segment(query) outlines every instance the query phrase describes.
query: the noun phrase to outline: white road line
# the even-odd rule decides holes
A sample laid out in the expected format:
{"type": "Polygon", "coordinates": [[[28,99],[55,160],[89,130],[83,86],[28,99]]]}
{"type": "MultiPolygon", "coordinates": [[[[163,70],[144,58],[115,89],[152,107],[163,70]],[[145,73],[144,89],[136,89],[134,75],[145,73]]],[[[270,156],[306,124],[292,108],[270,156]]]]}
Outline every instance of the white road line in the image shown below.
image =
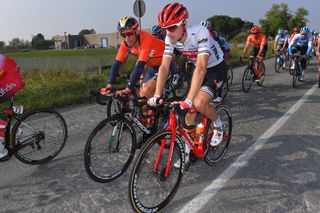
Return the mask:
{"type": "Polygon", "coordinates": [[[235,162],[231,165],[220,175],[214,180],[211,184],[201,191],[199,195],[190,201],[181,209],[180,209],[179,213],[191,212],[195,212],[199,211],[206,206],[207,203],[223,188],[227,181],[228,181],[235,175],[238,170],[247,164],[247,163],[254,154],[259,151],[268,140],[270,138],[285,124],[288,120],[304,103],[312,94],[316,89],[318,89],[317,85],[315,85],[305,93],[303,97],[300,98],[298,102],[297,102],[273,125],[269,129],[251,146],[240,156],[239,156],[235,162]]]}

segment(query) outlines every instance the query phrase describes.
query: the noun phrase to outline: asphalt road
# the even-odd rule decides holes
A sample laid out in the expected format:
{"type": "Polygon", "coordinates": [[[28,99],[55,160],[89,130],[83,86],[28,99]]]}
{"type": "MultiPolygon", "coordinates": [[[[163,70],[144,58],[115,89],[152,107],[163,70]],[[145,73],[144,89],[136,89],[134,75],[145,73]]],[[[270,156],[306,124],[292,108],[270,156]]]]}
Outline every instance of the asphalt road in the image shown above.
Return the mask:
{"type": "MultiPolygon", "coordinates": [[[[307,71],[305,82],[297,88],[292,88],[291,77],[287,71],[280,73],[275,73],[273,66],[273,59],[266,61],[267,74],[263,87],[253,86],[248,94],[241,91],[241,80],[244,67],[234,69],[234,83],[227,97],[226,104],[231,108],[234,122],[233,137],[227,154],[222,162],[214,167],[207,166],[204,161],[198,161],[191,166],[184,176],[178,192],[167,208],[165,212],[233,212],[320,212],[320,167],[318,163],[320,159],[320,89],[314,86],[317,82],[316,67],[316,60],[311,61],[307,71]]],[[[99,121],[105,117],[105,108],[94,104],[89,104],[59,110],[66,119],[69,130],[69,138],[66,145],[60,154],[52,161],[46,164],[37,166],[27,165],[13,158],[9,161],[0,164],[0,212],[118,212],[133,212],[128,199],[128,181],[131,168],[120,178],[111,183],[103,184],[95,182],[86,175],[83,160],[83,151],[85,143],[91,131],[99,121]]]]}

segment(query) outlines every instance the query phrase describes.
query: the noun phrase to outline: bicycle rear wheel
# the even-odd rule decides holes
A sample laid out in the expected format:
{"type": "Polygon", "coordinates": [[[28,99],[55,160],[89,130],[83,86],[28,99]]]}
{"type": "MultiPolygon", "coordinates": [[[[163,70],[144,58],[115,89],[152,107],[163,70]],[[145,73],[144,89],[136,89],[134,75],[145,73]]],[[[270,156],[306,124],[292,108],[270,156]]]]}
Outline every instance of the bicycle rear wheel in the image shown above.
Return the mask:
{"type": "Polygon", "coordinates": [[[169,146],[165,146],[161,155],[157,169],[154,172],[155,163],[156,163],[160,148],[159,144],[163,143],[170,144],[172,133],[168,131],[163,131],[151,137],[139,154],[135,163],[130,177],[129,190],[130,202],[135,211],[140,212],[157,212],[162,210],[171,200],[177,191],[184,171],[184,164],[185,160],[184,151],[184,145],[178,137],[176,138],[173,150],[169,173],[167,177],[165,175],[169,154],[169,146]],[[177,160],[181,160],[180,168],[174,168],[174,164],[177,160]]]}
{"type": "Polygon", "coordinates": [[[221,161],[225,155],[227,151],[228,146],[229,146],[232,134],[232,116],[230,110],[227,106],[223,105],[219,105],[216,109],[217,112],[220,117],[221,121],[223,122],[224,130],[223,139],[221,143],[217,146],[211,146],[210,143],[211,137],[212,139],[214,125],[212,121],[209,121],[206,126],[205,143],[204,142],[206,152],[204,158],[207,164],[212,166],[215,165],[221,161]]]}
{"type": "Polygon", "coordinates": [[[49,161],[56,157],[65,145],[68,135],[67,125],[64,119],[60,113],[55,110],[51,109],[39,108],[41,109],[35,109],[28,112],[17,118],[17,121],[14,126],[12,131],[13,137],[13,142],[17,151],[14,153],[17,158],[23,162],[29,164],[41,164],[49,161]]]}
{"type": "Polygon", "coordinates": [[[109,182],[119,177],[126,171],[134,156],[136,148],[136,134],[130,122],[120,116],[116,116],[102,121],[93,129],[86,143],[84,151],[84,162],[87,173],[92,179],[98,182],[109,182]]]}
{"type": "Polygon", "coordinates": [[[253,76],[251,72],[251,68],[248,66],[245,70],[243,75],[242,82],[242,89],[245,93],[249,92],[250,89],[253,81],[253,76]]]}

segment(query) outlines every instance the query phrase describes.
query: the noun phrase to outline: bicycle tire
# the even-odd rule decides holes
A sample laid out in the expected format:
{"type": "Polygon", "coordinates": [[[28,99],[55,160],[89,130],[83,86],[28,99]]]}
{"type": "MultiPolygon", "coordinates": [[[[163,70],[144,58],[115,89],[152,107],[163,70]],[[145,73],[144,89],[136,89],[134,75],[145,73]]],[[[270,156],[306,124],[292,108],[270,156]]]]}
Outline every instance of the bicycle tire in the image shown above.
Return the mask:
{"type": "Polygon", "coordinates": [[[227,75],[228,79],[228,90],[230,90],[231,85],[232,87],[233,79],[233,70],[230,65],[229,67],[228,65],[228,71],[227,75]]]}
{"type": "MultiPolygon", "coordinates": [[[[225,99],[229,90],[228,81],[223,81],[223,84],[221,86],[221,97],[222,99],[221,101],[222,103],[225,99]]],[[[218,96],[219,91],[218,91],[217,87],[215,87],[214,92],[214,96],[213,100],[217,98],[218,96]]],[[[215,103],[214,100],[213,103],[215,103]]]]}
{"type": "Polygon", "coordinates": [[[168,131],[162,131],[150,138],[139,154],[135,162],[130,176],[129,189],[130,202],[133,208],[137,212],[157,212],[163,210],[173,197],[177,191],[183,175],[185,158],[184,145],[181,138],[177,135],[174,147],[170,170],[168,177],[164,177],[166,167],[168,160],[168,154],[169,150],[168,148],[164,148],[158,168],[156,172],[153,172],[155,161],[157,157],[160,146],[159,145],[164,138],[170,143],[172,132],[168,131]],[[174,163],[178,158],[183,162],[180,166],[180,168],[173,168],[174,163]],[[152,189],[159,189],[160,192],[151,192],[152,189]],[[169,189],[167,193],[163,192],[167,189],[169,189]]]}
{"type": "Polygon", "coordinates": [[[219,105],[215,108],[222,121],[224,125],[224,133],[223,140],[219,145],[214,147],[210,146],[210,141],[213,134],[213,122],[209,120],[206,126],[205,137],[205,144],[204,142],[205,150],[205,154],[204,158],[207,164],[211,166],[213,166],[220,162],[224,157],[226,153],[229,146],[232,135],[232,131],[233,125],[232,117],[230,109],[227,106],[223,105],[219,105]]]}
{"type": "Polygon", "coordinates": [[[282,66],[281,60],[280,56],[277,56],[275,59],[275,71],[278,73],[280,73],[280,70],[282,66]]]}
{"type": "Polygon", "coordinates": [[[86,143],[84,151],[84,162],[87,174],[95,181],[103,183],[109,182],[121,176],[128,168],[134,156],[136,148],[136,133],[131,123],[127,120],[119,116],[113,116],[113,117],[105,119],[96,126],[91,133],[86,143]],[[115,136],[117,140],[116,143],[112,141],[115,136]],[[104,139],[108,137],[108,141],[104,139]],[[127,131],[129,134],[125,134],[127,131]]]}
{"type": "Polygon", "coordinates": [[[68,132],[67,125],[64,118],[60,113],[53,109],[47,108],[40,108],[31,110],[23,114],[19,117],[17,117],[17,121],[14,125],[12,131],[13,142],[18,150],[13,154],[21,161],[28,164],[40,164],[45,163],[51,160],[57,156],[61,151],[65,145],[68,137],[68,132]]]}
{"type": "Polygon", "coordinates": [[[318,70],[318,88],[320,88],[320,72],[318,70]]]}
{"type": "Polygon", "coordinates": [[[292,74],[292,81],[293,79],[292,84],[292,85],[295,89],[298,85],[298,79],[300,75],[298,74],[300,73],[299,68],[299,63],[298,63],[294,61],[295,65],[295,67],[292,74]]]}
{"type": "Polygon", "coordinates": [[[242,89],[245,93],[249,92],[250,89],[253,81],[253,76],[251,72],[252,72],[250,66],[247,66],[244,72],[242,80],[242,89]]]}

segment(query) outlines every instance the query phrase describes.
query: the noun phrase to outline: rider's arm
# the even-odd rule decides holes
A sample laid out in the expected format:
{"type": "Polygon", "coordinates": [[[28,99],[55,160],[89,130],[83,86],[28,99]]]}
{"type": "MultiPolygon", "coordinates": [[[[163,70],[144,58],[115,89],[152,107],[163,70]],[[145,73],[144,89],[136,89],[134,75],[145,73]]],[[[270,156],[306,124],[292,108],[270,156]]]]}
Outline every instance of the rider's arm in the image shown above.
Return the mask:
{"type": "Polygon", "coordinates": [[[281,50],[282,50],[283,52],[284,48],[286,48],[288,40],[286,39],[285,38],[284,43],[281,50]]]}
{"type": "Polygon", "coordinates": [[[121,45],[116,56],[115,62],[113,63],[110,71],[110,75],[107,83],[107,87],[112,85],[115,81],[116,77],[121,65],[125,60],[128,54],[128,49],[126,45],[123,40],[123,43],[122,41],[121,45]]]}
{"type": "Polygon", "coordinates": [[[130,80],[130,81],[127,86],[129,89],[133,90],[135,84],[139,81],[140,77],[144,70],[144,65],[145,67],[146,62],[142,61],[138,61],[136,64],[134,69],[131,75],[130,80]]]}
{"type": "Polygon", "coordinates": [[[260,56],[264,48],[267,43],[267,40],[265,35],[260,35],[262,36],[262,40],[260,45],[260,49],[257,56],[260,56]]]}
{"type": "Polygon", "coordinates": [[[289,48],[289,55],[292,55],[292,49],[295,44],[297,39],[297,35],[294,35],[290,42],[289,46],[288,50],[289,48]]]}
{"type": "Polygon", "coordinates": [[[317,50],[315,51],[319,53],[320,51],[320,37],[318,40],[317,50]]]}
{"type": "Polygon", "coordinates": [[[312,39],[310,38],[308,42],[308,49],[306,54],[308,55],[306,56],[310,56],[310,55],[312,48],[312,39]]]}
{"type": "Polygon", "coordinates": [[[110,72],[109,78],[107,83],[108,85],[112,85],[115,82],[116,76],[119,70],[122,63],[121,61],[115,60],[115,61],[112,65],[110,72]]]}
{"type": "Polygon", "coordinates": [[[191,86],[188,94],[186,99],[190,100],[192,103],[196,95],[199,91],[201,87],[205,75],[207,70],[207,66],[209,55],[204,54],[202,55],[198,55],[197,58],[196,66],[192,77],[191,86]]]}
{"type": "Polygon", "coordinates": [[[274,42],[274,50],[276,50],[278,45],[278,35],[277,35],[274,42]]]}
{"type": "Polygon", "coordinates": [[[135,84],[139,81],[140,77],[144,70],[144,68],[148,60],[149,60],[150,54],[152,47],[152,43],[154,38],[151,35],[147,34],[141,32],[140,37],[140,50],[138,59],[135,67],[132,73],[130,80],[127,87],[132,90],[135,84]]]}
{"type": "Polygon", "coordinates": [[[166,81],[169,71],[170,65],[172,60],[172,56],[166,55],[164,55],[162,59],[161,65],[160,65],[157,78],[156,87],[155,93],[154,96],[159,96],[159,98],[162,94],[163,89],[165,85],[166,81]]]}
{"type": "Polygon", "coordinates": [[[155,95],[153,96],[160,96],[162,95],[162,91],[165,85],[168,74],[174,53],[175,49],[173,45],[168,37],[166,37],[165,40],[165,48],[164,50],[161,64],[159,68],[156,86],[155,95]]]}
{"type": "Polygon", "coordinates": [[[250,37],[250,35],[247,39],[244,49],[242,54],[242,58],[244,58],[245,57],[248,50],[251,42],[250,37]]]}

